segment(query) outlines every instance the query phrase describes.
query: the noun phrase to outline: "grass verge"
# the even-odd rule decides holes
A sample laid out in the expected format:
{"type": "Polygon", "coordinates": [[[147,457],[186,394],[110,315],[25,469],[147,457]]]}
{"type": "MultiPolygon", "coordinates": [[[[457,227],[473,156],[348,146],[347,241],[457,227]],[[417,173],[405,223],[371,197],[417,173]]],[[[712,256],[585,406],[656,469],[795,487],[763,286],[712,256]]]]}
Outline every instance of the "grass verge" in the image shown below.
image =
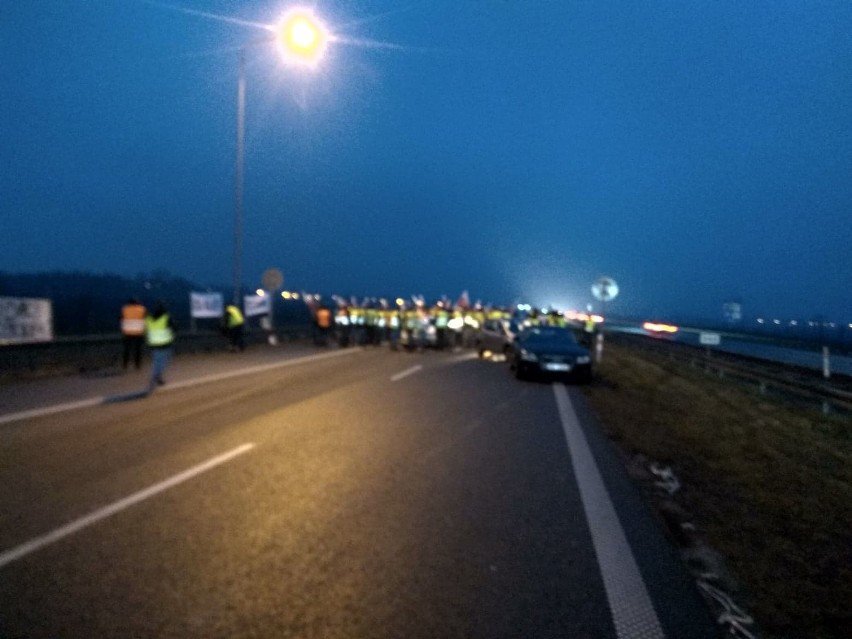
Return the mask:
{"type": "Polygon", "coordinates": [[[684,486],[675,497],[705,541],[726,559],[728,569],[743,587],[738,594],[755,617],[764,637],[833,639],[852,635],[852,420],[786,404],[680,364],[624,346],[608,345],[599,372],[600,380],[588,389],[588,396],[609,433],[627,455],[641,455],[671,465],[684,486]]]}

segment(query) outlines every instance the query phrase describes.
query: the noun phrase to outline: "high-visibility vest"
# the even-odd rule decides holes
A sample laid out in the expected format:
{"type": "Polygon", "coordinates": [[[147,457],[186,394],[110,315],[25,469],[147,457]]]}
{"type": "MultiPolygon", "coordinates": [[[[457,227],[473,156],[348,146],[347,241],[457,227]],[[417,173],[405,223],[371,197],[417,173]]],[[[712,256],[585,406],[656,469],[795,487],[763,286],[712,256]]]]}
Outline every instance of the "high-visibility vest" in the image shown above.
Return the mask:
{"type": "Polygon", "coordinates": [[[244,318],[239,308],[233,305],[229,305],[226,307],[227,319],[227,328],[233,328],[244,324],[244,318]]]}
{"type": "Polygon", "coordinates": [[[169,324],[170,315],[166,313],[157,318],[149,316],[145,318],[147,344],[152,347],[169,346],[174,340],[174,333],[169,324]]]}
{"type": "Polygon", "coordinates": [[[329,309],[325,308],[320,308],[317,312],[317,325],[321,328],[329,328],[331,324],[331,313],[329,309]]]}
{"type": "Polygon", "coordinates": [[[128,304],[122,307],[121,331],[124,335],[133,336],[141,336],[145,334],[145,319],[146,311],[145,307],[140,304],[128,304]]]}

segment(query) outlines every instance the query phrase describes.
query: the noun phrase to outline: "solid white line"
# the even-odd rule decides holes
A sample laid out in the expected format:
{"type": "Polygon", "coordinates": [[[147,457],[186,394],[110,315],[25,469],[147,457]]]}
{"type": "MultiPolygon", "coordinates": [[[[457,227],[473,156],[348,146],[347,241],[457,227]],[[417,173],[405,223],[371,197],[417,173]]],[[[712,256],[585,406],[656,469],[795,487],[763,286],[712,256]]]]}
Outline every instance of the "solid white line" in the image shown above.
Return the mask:
{"type": "Polygon", "coordinates": [[[105,397],[97,397],[88,399],[51,406],[48,407],[23,411],[0,416],[0,424],[8,423],[33,417],[38,417],[98,405],[103,403],[105,397]]]}
{"type": "MultiPolygon", "coordinates": [[[[351,348],[338,351],[301,357],[274,363],[254,366],[188,380],[172,383],[157,389],[157,394],[172,390],[180,389],[254,373],[330,358],[360,351],[360,348],[351,348]]],[[[106,395],[42,408],[23,411],[0,416],[0,425],[34,417],[38,417],[104,404],[114,400],[116,395],[106,395]]],[[[132,395],[135,393],[122,393],[118,395],[132,395]]]]}
{"type": "Polygon", "coordinates": [[[400,380],[406,377],[416,373],[421,370],[422,370],[423,366],[421,365],[416,365],[399,373],[391,377],[391,381],[395,382],[400,380]]]}
{"type": "Polygon", "coordinates": [[[91,513],[42,536],[36,538],[0,554],[0,568],[97,522],[113,515],[155,495],[190,479],[232,459],[254,448],[255,443],[247,443],[149,487],[91,513]]]}
{"type": "Polygon", "coordinates": [[[561,384],[553,384],[554,394],[568,444],[571,459],[601,572],[618,639],[664,639],[664,635],[645,584],[642,578],[622,526],[607,491],[565,387],[561,384]]]}

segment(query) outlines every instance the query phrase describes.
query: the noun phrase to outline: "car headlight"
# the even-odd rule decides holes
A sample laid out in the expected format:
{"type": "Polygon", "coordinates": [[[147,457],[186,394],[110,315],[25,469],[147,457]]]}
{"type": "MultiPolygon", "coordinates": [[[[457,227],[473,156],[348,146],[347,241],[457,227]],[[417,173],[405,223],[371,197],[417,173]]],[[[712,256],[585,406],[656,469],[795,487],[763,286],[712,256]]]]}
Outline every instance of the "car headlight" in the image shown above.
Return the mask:
{"type": "Polygon", "coordinates": [[[577,357],[576,362],[579,365],[588,364],[592,361],[591,360],[590,356],[586,355],[582,356],[577,357]]]}
{"type": "Polygon", "coordinates": [[[533,353],[525,349],[521,349],[520,354],[521,359],[525,361],[534,362],[538,361],[537,356],[533,353]]]}

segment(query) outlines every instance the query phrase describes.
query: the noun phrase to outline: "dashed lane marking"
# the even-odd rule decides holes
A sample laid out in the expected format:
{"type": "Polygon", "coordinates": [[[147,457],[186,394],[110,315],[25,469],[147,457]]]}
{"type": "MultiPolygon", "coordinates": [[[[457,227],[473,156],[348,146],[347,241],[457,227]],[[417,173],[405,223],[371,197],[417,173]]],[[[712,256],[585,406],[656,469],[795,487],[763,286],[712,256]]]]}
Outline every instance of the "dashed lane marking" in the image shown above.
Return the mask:
{"type": "Polygon", "coordinates": [[[391,381],[395,382],[414,374],[418,372],[423,369],[423,365],[416,365],[396,374],[391,377],[391,381]]]}
{"type": "Polygon", "coordinates": [[[97,522],[116,514],[161,492],[167,490],[249,451],[255,447],[255,443],[247,443],[142,490],[82,517],[50,532],[4,552],[0,554],[0,568],[26,556],[46,546],[56,542],[97,522]]]}

